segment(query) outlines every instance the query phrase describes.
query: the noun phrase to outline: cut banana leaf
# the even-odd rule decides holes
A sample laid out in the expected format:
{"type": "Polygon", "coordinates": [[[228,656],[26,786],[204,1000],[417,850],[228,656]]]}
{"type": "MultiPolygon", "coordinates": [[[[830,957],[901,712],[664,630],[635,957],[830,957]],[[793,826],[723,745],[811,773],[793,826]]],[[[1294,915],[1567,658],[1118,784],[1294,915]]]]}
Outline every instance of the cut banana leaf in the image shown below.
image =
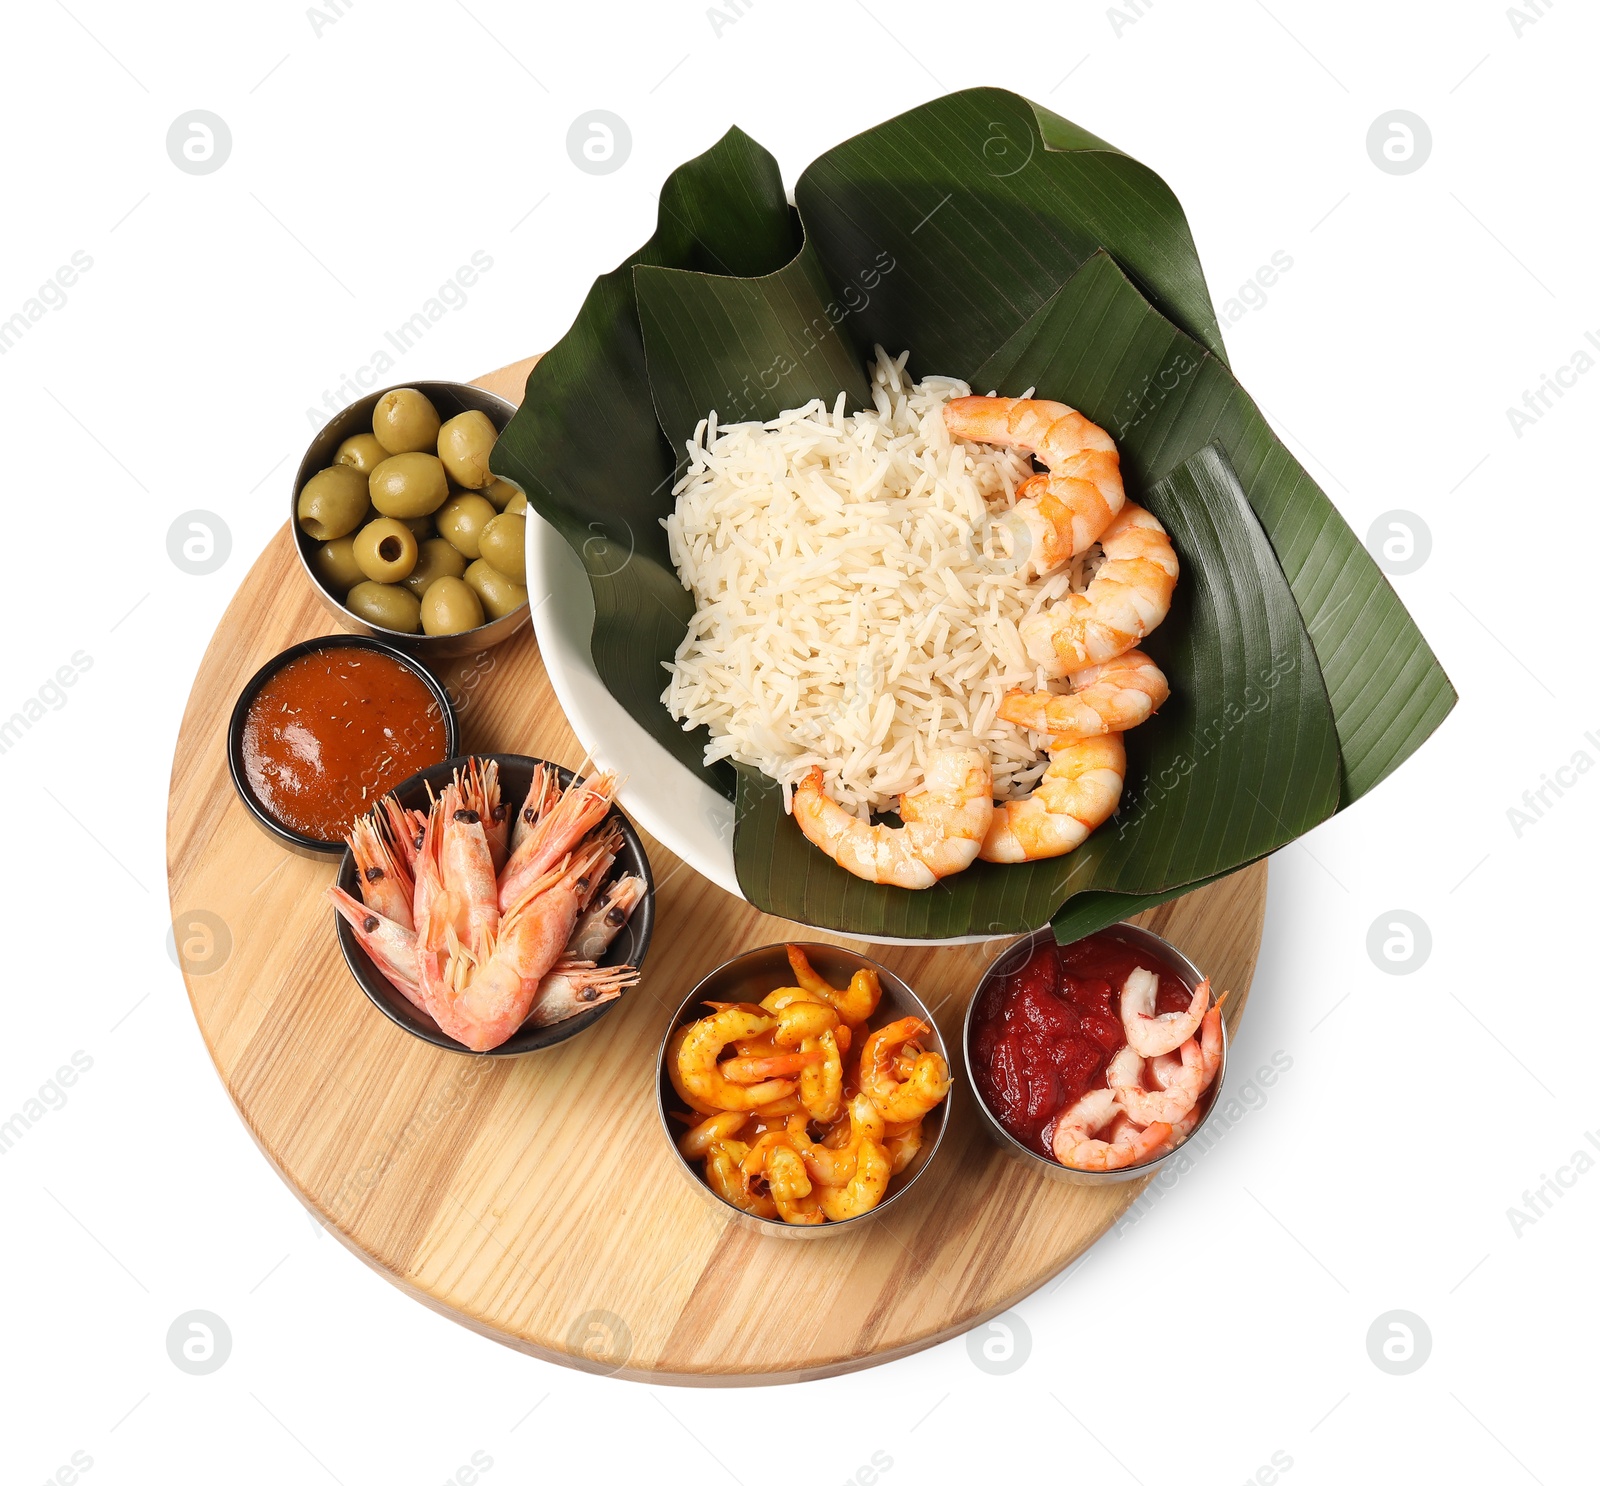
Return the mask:
{"type": "Polygon", "coordinates": [[[661,527],[683,443],[713,407],[723,422],[766,417],[816,396],[859,403],[872,344],[911,352],[914,375],[957,374],[982,391],[1037,393],[1076,405],[1118,437],[1130,496],[1151,506],[1171,530],[1185,568],[1172,615],[1146,646],[1169,673],[1174,695],[1158,719],[1129,735],[1130,783],[1121,814],[1070,858],[1027,866],[977,866],[922,894],[862,884],[816,852],[783,813],[778,788],[750,769],[737,771],[734,859],[743,891],[761,909],[846,932],[932,938],[1026,930],[1048,920],[1076,936],[1274,851],[1371,787],[1416,748],[1454,703],[1449,684],[1387,583],[1323,494],[1283,447],[1226,368],[1220,334],[1188,227],[1173,193],[1150,171],[1072,124],[1002,90],[979,88],[916,109],[828,151],[802,175],[790,210],[773,160],[737,130],[668,179],[656,234],[623,268],[597,281],[572,330],[539,364],[493,461],[584,557],[595,591],[594,658],[603,680],[633,716],[690,768],[731,794],[734,770],[702,765],[705,732],[683,733],[658,700],[692,605],[671,567],[661,527]]]}
{"type": "Polygon", "coordinates": [[[1216,875],[1285,845],[1335,812],[1339,797],[1339,755],[1335,723],[1311,644],[1278,560],[1223,453],[1209,444],[1142,495],[1171,535],[1183,572],[1168,619],[1143,646],[1170,678],[1173,694],[1159,716],[1127,735],[1128,779],[1118,814],[1069,856],[1027,865],[978,864],[924,892],[878,887],[854,878],[811,846],[784,815],[780,792],[755,771],[740,768],[734,862],[746,897],[775,913],[822,927],[907,938],[1022,932],[1088,893],[1095,902],[1079,935],[1127,916],[1124,894],[1155,894],[1216,875]]]}
{"type": "Polygon", "coordinates": [[[886,257],[894,265],[859,308],[858,342],[912,350],[915,365],[966,379],[977,364],[1048,300],[1064,280],[1101,247],[1113,253],[1159,309],[1221,358],[1221,335],[1186,218],[1172,190],[1149,168],[1063,118],[1007,91],[981,87],[948,95],[870,129],[824,154],[802,173],[795,200],[818,251],[842,291],[860,287],[859,270],[886,257]],[[908,324],[920,331],[915,343],[901,340],[908,324]]]}
{"type": "Polygon", "coordinates": [[[533,507],[562,533],[586,565],[597,609],[591,648],[598,672],[614,696],[677,758],[730,798],[734,789],[731,768],[703,764],[704,738],[685,734],[658,703],[666,679],[661,664],[672,657],[694,605],[673,571],[660,518],[670,509],[675,453],[657,425],[634,287],[635,265],[660,265],[737,277],[769,275],[785,268],[800,247],[800,235],[773,156],[735,128],[710,150],[676,170],[663,187],[656,234],[625,263],[596,281],[570,331],[538,362],[528,379],[523,403],[495,446],[491,468],[522,487],[533,507]]]}
{"type": "Polygon", "coordinates": [[[1389,583],[1329,500],[1284,446],[1226,367],[1155,311],[1107,254],[1097,254],[972,377],[975,388],[1015,391],[1031,385],[1079,409],[1115,437],[1130,493],[1154,482],[1201,443],[1215,438],[1227,453],[1278,555],[1312,638],[1338,724],[1343,761],[1343,804],[1368,791],[1416,749],[1454,705],[1455,693],[1389,583]]]}

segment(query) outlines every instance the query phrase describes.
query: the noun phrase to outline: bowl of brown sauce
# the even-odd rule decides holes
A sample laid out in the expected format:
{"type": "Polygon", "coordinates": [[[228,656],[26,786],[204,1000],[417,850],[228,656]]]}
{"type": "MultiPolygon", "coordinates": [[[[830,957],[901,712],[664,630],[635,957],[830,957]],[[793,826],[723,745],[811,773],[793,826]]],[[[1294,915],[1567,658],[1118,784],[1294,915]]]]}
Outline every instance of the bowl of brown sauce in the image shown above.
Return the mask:
{"type": "Polygon", "coordinates": [[[228,731],[228,760],[233,783],[250,816],[279,843],[303,855],[333,857],[345,852],[344,835],[353,820],[400,782],[455,755],[459,742],[457,721],[445,689],[419,662],[385,642],[366,636],[332,635],[301,642],[273,657],[248,680],[234,707],[228,731]]]}

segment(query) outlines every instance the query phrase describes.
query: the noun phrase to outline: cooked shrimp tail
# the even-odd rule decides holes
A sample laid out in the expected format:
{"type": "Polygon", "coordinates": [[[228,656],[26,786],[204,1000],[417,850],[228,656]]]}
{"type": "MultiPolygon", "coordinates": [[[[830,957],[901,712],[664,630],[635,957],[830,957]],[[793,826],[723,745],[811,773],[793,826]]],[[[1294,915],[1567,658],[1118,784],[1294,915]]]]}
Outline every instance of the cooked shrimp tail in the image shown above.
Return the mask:
{"type": "Polygon", "coordinates": [[[913,889],[926,889],[942,878],[964,870],[976,859],[993,812],[991,766],[986,751],[977,749],[947,749],[935,754],[928,768],[924,788],[900,797],[901,828],[868,824],[848,812],[825,793],[823,771],[814,765],[795,786],[792,802],[793,815],[806,837],[844,868],[867,881],[913,889]]]}
{"type": "Polygon", "coordinates": [[[1004,698],[997,712],[1000,718],[1037,732],[1048,733],[1061,742],[1126,731],[1146,721],[1168,698],[1169,686],[1163,673],[1141,650],[1134,649],[1075,675],[1073,692],[1065,694],[1013,691],[1004,698]]]}
{"type": "Polygon", "coordinates": [[[1031,565],[1042,575],[1091,546],[1123,507],[1125,498],[1116,444],[1104,430],[1065,404],[1039,399],[970,396],[951,400],[943,409],[947,429],[956,438],[1024,449],[1048,466],[1049,474],[1033,476],[1018,489],[1015,510],[1024,522],[1032,540],[1031,565]]]}
{"type": "Polygon", "coordinates": [[[1210,1004],[1210,981],[1205,979],[1196,987],[1186,1010],[1157,1015],[1154,1010],[1160,980],[1154,973],[1142,968],[1135,968],[1129,975],[1121,991],[1120,1014],[1127,1042],[1141,1057],[1150,1058],[1172,1052],[1191,1037],[1200,1026],[1210,1004]]]}
{"type": "Polygon", "coordinates": [[[1106,558],[1083,593],[1070,593],[1019,623],[1018,630],[1028,655],[1052,677],[1071,675],[1105,663],[1133,648],[1166,618],[1179,572],[1178,559],[1167,534],[1155,515],[1128,501],[1099,539],[1106,558]]]}
{"type": "Polygon", "coordinates": [[[985,861],[1020,862],[1056,857],[1075,850],[1117,808],[1126,769],[1126,753],[1120,732],[1069,742],[1053,742],[1045,774],[1030,796],[997,804],[980,853],[985,861]]]}

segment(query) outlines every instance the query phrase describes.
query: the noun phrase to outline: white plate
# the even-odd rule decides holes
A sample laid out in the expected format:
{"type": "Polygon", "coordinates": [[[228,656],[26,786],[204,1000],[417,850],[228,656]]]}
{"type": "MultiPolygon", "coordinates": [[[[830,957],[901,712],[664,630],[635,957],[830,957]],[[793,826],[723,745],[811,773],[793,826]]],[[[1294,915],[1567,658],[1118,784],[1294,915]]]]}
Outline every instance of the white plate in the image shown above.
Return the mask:
{"type": "MultiPolygon", "coordinates": [[[[592,592],[582,562],[558,531],[529,508],[527,526],[527,561],[532,620],[544,665],[557,698],[579,740],[598,765],[624,776],[618,803],[639,825],[696,871],[742,901],[733,859],[734,805],[687,769],[644,730],[612,696],[594,668],[590,647],[594,615],[592,592]]],[[[994,936],[969,936],[946,940],[910,940],[856,934],[867,942],[886,944],[974,944],[994,941],[994,936]]]]}

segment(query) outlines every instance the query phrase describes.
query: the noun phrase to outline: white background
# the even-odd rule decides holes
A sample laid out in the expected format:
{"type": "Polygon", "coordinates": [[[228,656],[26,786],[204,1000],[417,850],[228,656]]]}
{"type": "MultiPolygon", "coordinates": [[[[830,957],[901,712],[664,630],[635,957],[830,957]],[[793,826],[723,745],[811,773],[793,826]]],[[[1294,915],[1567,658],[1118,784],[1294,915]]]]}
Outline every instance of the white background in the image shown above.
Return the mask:
{"type": "MultiPolygon", "coordinates": [[[[1289,1482],[1592,1480],[1595,1173],[1518,1231],[1507,1212],[1600,1126],[1594,1023],[1593,870],[1600,778],[1587,773],[1518,835],[1506,812],[1579,749],[1600,760],[1600,706],[1592,698],[1596,374],[1517,436],[1505,412],[1600,329],[1594,282],[1594,13],[1528,0],[1516,25],[1501,0],[1187,3],[957,5],[940,0],[725,0],[718,25],[698,3],[542,7],[360,2],[318,32],[301,5],[71,2],[8,8],[0,320],[81,249],[94,265],[0,362],[8,460],[0,715],[17,708],[79,650],[93,661],[65,699],[3,756],[7,1036],[0,1040],[0,1118],[81,1050],[94,1065],[4,1156],[2,1476],[32,1484],[85,1451],[90,1482],[442,1482],[485,1451],[489,1479],[844,1482],[879,1453],[882,1480],[993,1478],[1000,1468],[1083,1482],[1247,1481],[1279,1451],[1289,1482]],[[226,600],[278,524],[314,406],[479,248],[494,268],[401,364],[400,376],[468,377],[551,344],[590,284],[649,235],[661,179],[736,122],[776,153],[789,183],[826,146],[946,89],[1005,84],[1083,124],[1160,171],[1185,204],[1218,307],[1280,249],[1294,266],[1226,335],[1236,372],[1360,534],[1392,508],[1422,516],[1433,555],[1396,584],[1463,696],[1439,734],[1385,786],[1275,859],[1261,968],[1231,1069],[1241,1079],[1280,1052],[1293,1067],[1157,1205],[1020,1308],[1032,1354],[1008,1377],[985,1374],[960,1340],[870,1373],[754,1394],[656,1388],[580,1375],[503,1350],[409,1301],[318,1229],[260,1157],[222,1092],[165,949],[164,820],[171,750],[192,674],[226,600]],[[191,1378],[167,1360],[168,1324],[197,1307],[226,1318],[234,1350],[220,1372],[191,1378]],[[225,518],[234,555],[214,576],[191,577],[167,559],[167,527],[193,507],[225,518]],[[582,175],[565,151],[570,122],[597,107],[628,121],[633,153],[614,175],[582,175]],[[171,121],[199,107],[228,121],[233,154],[213,175],[180,173],[164,149],[171,121]],[[1384,174],[1366,153],[1368,125],[1396,107],[1427,120],[1433,153],[1414,174],[1384,174]],[[1392,1377],[1368,1357],[1368,1327],[1396,1308],[1423,1318],[1433,1350],[1419,1371],[1392,1377]],[[1367,953],[1368,928],[1394,908],[1421,916],[1433,949],[1413,974],[1382,974],[1367,953]]],[[[775,1269],[771,1304],[807,1313],[775,1269]]]]}

